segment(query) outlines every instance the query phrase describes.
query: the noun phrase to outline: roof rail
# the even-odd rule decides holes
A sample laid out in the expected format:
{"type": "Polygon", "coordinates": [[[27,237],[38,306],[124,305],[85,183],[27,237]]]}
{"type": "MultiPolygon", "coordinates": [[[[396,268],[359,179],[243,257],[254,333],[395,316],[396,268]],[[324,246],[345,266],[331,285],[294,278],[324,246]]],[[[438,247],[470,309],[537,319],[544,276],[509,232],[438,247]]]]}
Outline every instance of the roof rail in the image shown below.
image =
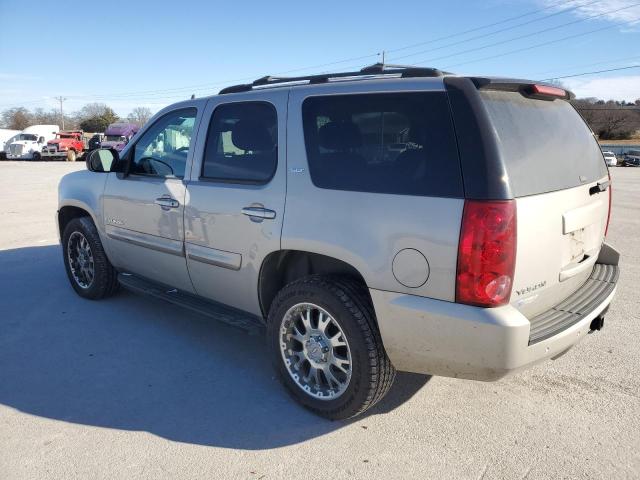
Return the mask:
{"type": "Polygon", "coordinates": [[[438,77],[442,76],[446,73],[434,68],[426,68],[411,66],[393,65],[377,63],[372,65],[365,67],[358,71],[318,74],[305,76],[289,77],[265,76],[258,79],[249,84],[241,84],[228,87],[220,90],[219,94],[225,94],[249,91],[256,87],[289,83],[307,82],[311,84],[325,83],[332,79],[338,78],[359,77],[366,77],[386,75],[398,75],[402,78],[421,77],[438,77]]]}

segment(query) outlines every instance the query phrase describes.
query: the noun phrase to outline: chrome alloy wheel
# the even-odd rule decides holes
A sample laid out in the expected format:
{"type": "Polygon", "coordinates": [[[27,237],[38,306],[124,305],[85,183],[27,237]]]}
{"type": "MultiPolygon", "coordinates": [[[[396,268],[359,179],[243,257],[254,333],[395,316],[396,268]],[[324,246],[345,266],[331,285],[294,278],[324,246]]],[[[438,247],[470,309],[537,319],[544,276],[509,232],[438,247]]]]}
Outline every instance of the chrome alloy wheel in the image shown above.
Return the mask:
{"type": "Polygon", "coordinates": [[[95,275],[95,268],[93,255],[88,240],[81,232],[75,231],[70,236],[67,245],[67,257],[72,275],[77,285],[84,289],[88,288],[92,285],[95,275]]]}
{"type": "Polygon", "coordinates": [[[301,303],[291,307],[285,314],[281,323],[279,339],[281,354],[289,374],[296,384],[308,394],[317,399],[324,400],[335,399],[345,392],[350,382],[352,371],[352,363],[349,345],[342,329],[336,320],[326,310],[312,303],[301,303]]]}

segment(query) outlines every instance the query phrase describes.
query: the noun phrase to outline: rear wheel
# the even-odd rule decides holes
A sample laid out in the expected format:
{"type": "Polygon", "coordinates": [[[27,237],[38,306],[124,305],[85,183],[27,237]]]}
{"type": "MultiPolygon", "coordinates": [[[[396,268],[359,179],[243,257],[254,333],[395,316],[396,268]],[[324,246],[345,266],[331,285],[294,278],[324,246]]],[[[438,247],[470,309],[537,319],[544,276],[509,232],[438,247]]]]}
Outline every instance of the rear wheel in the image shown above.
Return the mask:
{"type": "Polygon", "coordinates": [[[67,153],[67,161],[71,162],[75,162],[77,157],[76,152],[73,150],[69,150],[67,153]]]}
{"type": "Polygon", "coordinates": [[[395,370],[385,352],[376,324],[374,312],[365,286],[349,278],[337,277],[310,276],[290,284],[283,288],[274,301],[269,314],[267,331],[268,343],[272,361],[281,381],[293,396],[303,405],[318,414],[331,419],[344,419],[358,415],[374,405],[387,393],[393,382],[395,370]]]}
{"type": "Polygon", "coordinates": [[[85,298],[92,299],[101,299],[112,295],[118,289],[117,273],[109,261],[103,248],[96,228],[92,221],[89,217],[73,218],[66,226],[62,236],[63,256],[66,270],[69,280],[76,293],[85,298]]]}

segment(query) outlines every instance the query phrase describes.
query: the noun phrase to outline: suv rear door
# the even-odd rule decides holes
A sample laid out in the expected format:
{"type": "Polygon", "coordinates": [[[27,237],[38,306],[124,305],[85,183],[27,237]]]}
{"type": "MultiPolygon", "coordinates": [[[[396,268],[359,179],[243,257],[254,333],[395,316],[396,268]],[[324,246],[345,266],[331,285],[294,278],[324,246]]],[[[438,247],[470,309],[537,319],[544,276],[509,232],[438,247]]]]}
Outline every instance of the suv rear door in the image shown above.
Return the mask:
{"type": "Polygon", "coordinates": [[[528,97],[518,91],[489,90],[480,90],[480,97],[487,111],[505,171],[505,177],[517,206],[517,252],[511,303],[530,318],[561,302],[585,283],[592,271],[604,239],[609,213],[610,193],[608,173],[601,151],[590,129],[568,101],[558,98],[541,99],[528,97]]]}
{"type": "Polygon", "coordinates": [[[261,315],[258,294],[258,278],[263,260],[269,253],[279,250],[286,191],[286,124],[288,91],[283,89],[236,95],[219,95],[208,101],[195,155],[194,165],[188,187],[185,215],[185,247],[189,273],[198,294],[248,312],[261,315]]]}

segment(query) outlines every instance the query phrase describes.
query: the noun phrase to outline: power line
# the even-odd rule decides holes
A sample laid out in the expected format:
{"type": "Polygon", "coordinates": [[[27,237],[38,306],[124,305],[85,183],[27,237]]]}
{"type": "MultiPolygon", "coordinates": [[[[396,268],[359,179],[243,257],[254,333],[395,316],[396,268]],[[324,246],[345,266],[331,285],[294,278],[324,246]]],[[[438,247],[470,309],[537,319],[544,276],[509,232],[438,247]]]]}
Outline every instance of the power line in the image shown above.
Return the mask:
{"type": "MultiPolygon", "coordinates": [[[[601,17],[607,15],[638,6],[640,5],[640,2],[617,9],[605,12],[595,15],[576,20],[559,25],[543,29],[523,35],[518,36],[489,44],[469,49],[438,57],[436,57],[417,63],[422,63],[431,62],[448,58],[497,46],[538,35],[544,33],[588,20],[601,17]]],[[[611,28],[617,25],[615,23],[614,25],[606,28],[611,28]]]]}
{"type": "Polygon", "coordinates": [[[603,73],[617,71],[632,69],[636,68],[640,68],[640,64],[636,65],[629,66],[616,68],[601,70],[589,72],[585,72],[576,74],[561,76],[554,77],[541,80],[542,81],[558,80],[560,79],[578,77],[583,76],[603,73]]]}
{"type": "MultiPolygon", "coordinates": [[[[411,53],[393,59],[394,62],[402,59],[411,57],[425,53],[440,50],[490,36],[508,31],[553,17],[564,14],[577,9],[596,3],[601,0],[595,0],[590,2],[555,12],[551,14],[514,25],[473,37],[444,45],[434,48],[411,53]]],[[[553,27],[552,29],[580,22],[589,19],[587,18],[564,24],[558,27],[553,27]]]]}
{"type": "Polygon", "coordinates": [[[576,68],[582,68],[591,67],[599,65],[608,65],[630,60],[637,61],[640,59],[640,55],[635,55],[630,57],[620,58],[613,60],[609,60],[589,63],[585,64],[573,65],[569,67],[563,68],[559,70],[557,68],[527,75],[524,77],[531,78],[539,77],[538,76],[555,72],[563,72],[570,71],[576,68]]]}
{"type": "MultiPolygon", "coordinates": [[[[588,31],[580,33],[533,45],[527,47],[523,47],[506,52],[477,59],[450,65],[443,67],[446,69],[472,63],[476,63],[480,61],[488,60],[526,51],[537,48],[561,42],[567,40],[584,36],[621,26],[631,24],[638,22],[640,18],[637,18],[626,22],[622,22],[611,25],[588,31]]],[[[431,62],[431,60],[428,60],[415,63],[418,64],[431,62]]]]}
{"type": "MultiPolygon", "coordinates": [[[[401,51],[436,42],[452,38],[495,26],[539,13],[556,7],[559,5],[552,5],[547,7],[515,16],[496,22],[484,25],[470,29],[445,36],[421,42],[385,51],[391,53],[401,51]]],[[[572,2],[568,1],[563,4],[568,4],[572,2]]]]}

